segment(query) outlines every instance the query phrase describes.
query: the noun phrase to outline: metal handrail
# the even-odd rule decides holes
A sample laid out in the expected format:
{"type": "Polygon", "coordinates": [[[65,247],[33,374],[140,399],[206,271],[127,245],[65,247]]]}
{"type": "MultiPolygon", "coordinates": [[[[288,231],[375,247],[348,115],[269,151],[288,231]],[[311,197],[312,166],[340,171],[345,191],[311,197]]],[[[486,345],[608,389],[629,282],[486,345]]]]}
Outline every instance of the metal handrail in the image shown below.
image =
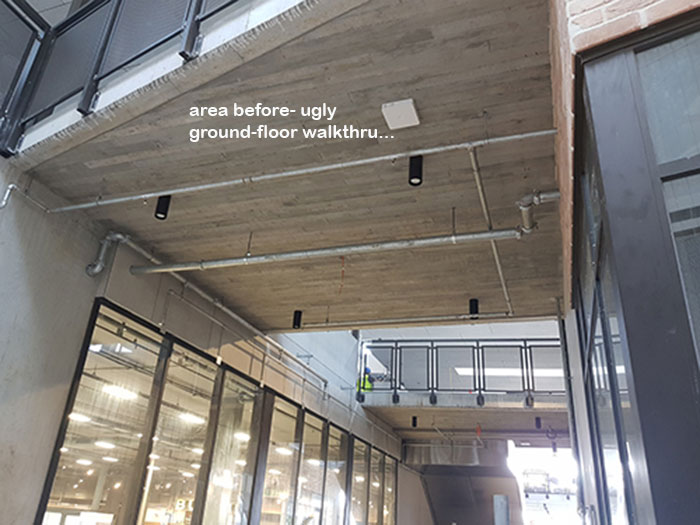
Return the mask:
{"type": "MultiPolygon", "coordinates": [[[[119,25],[119,14],[124,6],[122,0],[97,0],[86,5],[52,27],[23,0],[0,0],[36,25],[36,39],[42,42],[41,52],[27,53],[18,67],[17,80],[12,95],[16,108],[6,114],[0,130],[0,153],[7,157],[15,153],[27,127],[51,115],[55,108],[70,98],[82,93],[76,107],[85,116],[93,111],[99,91],[99,84],[110,75],[148,53],[163,46],[174,38],[181,37],[182,43],[179,53],[185,62],[197,57],[199,52],[198,44],[201,40],[201,22],[215,16],[240,0],[228,0],[209,12],[206,8],[206,2],[202,0],[189,0],[183,16],[182,24],[164,36],[151,38],[145,46],[106,71],[101,71],[109,45],[119,25]],[[33,98],[52,58],[52,52],[57,37],[88,19],[95,11],[110,3],[111,10],[105,27],[100,28],[101,33],[94,50],[89,74],[80,87],[65,93],[57,93],[46,106],[30,111],[29,103],[33,98]],[[26,74],[19,73],[27,70],[26,74]]],[[[9,105],[0,100],[0,107],[9,105]]]]}
{"type": "MultiPolygon", "coordinates": [[[[358,399],[363,400],[365,394],[375,392],[393,392],[394,402],[398,402],[400,392],[422,392],[431,394],[431,402],[436,402],[436,395],[441,392],[458,393],[479,396],[479,405],[483,404],[483,393],[523,393],[527,402],[537,393],[561,394],[565,392],[563,363],[561,365],[561,388],[538,388],[537,371],[543,369],[537,365],[538,348],[560,348],[561,342],[558,337],[535,337],[528,338],[424,339],[376,339],[363,342],[358,379],[358,399]],[[488,385],[499,377],[488,372],[494,368],[514,368],[488,366],[490,357],[496,349],[512,349],[514,361],[518,361],[520,388],[504,387],[495,387],[488,385]],[[465,368],[471,368],[471,372],[464,373],[464,384],[458,387],[441,385],[440,378],[445,369],[441,368],[441,356],[446,350],[451,352],[462,347],[467,352],[462,363],[465,368]],[[424,374],[419,364],[422,358],[413,358],[416,364],[414,369],[420,378],[412,384],[406,377],[406,363],[409,352],[424,351],[426,362],[424,374]],[[370,371],[369,377],[366,371],[370,354],[386,368],[385,372],[370,371]],[[383,350],[387,355],[383,360],[372,351],[383,350]],[[368,379],[373,379],[372,388],[364,388],[368,379]]],[[[556,352],[555,357],[560,360],[560,354],[556,352]]]]}

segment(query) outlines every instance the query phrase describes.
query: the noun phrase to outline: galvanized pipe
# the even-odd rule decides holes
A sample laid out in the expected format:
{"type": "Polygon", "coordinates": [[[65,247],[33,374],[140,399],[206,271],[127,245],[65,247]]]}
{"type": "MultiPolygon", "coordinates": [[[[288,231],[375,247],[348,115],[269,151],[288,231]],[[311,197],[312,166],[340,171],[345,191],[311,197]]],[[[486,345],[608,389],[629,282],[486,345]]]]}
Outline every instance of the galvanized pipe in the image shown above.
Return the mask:
{"type": "Polygon", "coordinates": [[[507,312],[489,312],[491,313],[469,314],[463,314],[421,317],[404,318],[365,320],[311,323],[307,323],[303,324],[302,329],[308,330],[325,329],[355,328],[364,328],[370,326],[404,325],[417,324],[442,323],[471,322],[482,320],[495,319],[514,319],[514,317],[507,312]]]}
{"type": "Polygon", "coordinates": [[[9,183],[7,187],[0,202],[0,209],[4,208],[8,205],[13,192],[17,192],[33,205],[45,212],[49,211],[47,207],[38,201],[33,198],[25,192],[21,190],[19,186],[13,183],[9,183]]]}
{"type": "MultiPolygon", "coordinates": [[[[472,168],[483,213],[488,230],[492,230],[493,226],[489,210],[478,161],[476,151],[473,147],[469,152],[472,168]]],[[[490,242],[499,279],[508,311],[511,316],[514,312],[512,302],[505,278],[502,262],[498,248],[495,240],[491,240],[490,242]]]]}
{"type": "Polygon", "coordinates": [[[445,152],[471,149],[482,146],[555,135],[555,129],[546,130],[485,139],[391,154],[325,165],[246,177],[185,187],[165,189],[140,194],[109,198],[96,197],[93,201],[78,204],[58,207],[50,209],[49,213],[59,213],[93,208],[101,206],[144,200],[167,195],[178,195],[220,189],[243,184],[268,181],[355,167],[396,160],[421,155],[425,156],[445,152]]]}
{"type": "Polygon", "coordinates": [[[396,250],[454,245],[485,241],[493,239],[519,239],[521,235],[520,229],[514,229],[497,230],[423,238],[334,247],[263,255],[170,264],[145,266],[131,266],[131,273],[135,275],[217,269],[275,262],[285,262],[327,257],[342,256],[389,251],[396,250]]]}
{"type": "Polygon", "coordinates": [[[551,202],[560,199],[560,191],[553,190],[542,192],[536,191],[520,199],[517,203],[521,213],[521,227],[525,233],[530,233],[537,225],[534,216],[533,207],[547,202],[551,202]]]}
{"type": "Polygon", "coordinates": [[[124,242],[127,240],[127,236],[123,234],[114,232],[109,232],[100,242],[100,246],[95,261],[87,265],[86,270],[87,276],[94,277],[101,273],[105,267],[107,255],[110,247],[115,244],[124,242]]]}

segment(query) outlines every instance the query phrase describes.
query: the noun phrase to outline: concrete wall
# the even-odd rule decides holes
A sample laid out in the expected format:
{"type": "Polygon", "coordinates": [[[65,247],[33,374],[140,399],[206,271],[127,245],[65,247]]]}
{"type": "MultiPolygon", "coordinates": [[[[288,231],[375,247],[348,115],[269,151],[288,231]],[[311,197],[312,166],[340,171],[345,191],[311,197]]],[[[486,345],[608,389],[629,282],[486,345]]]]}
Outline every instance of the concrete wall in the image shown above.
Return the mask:
{"type": "Polygon", "coordinates": [[[419,474],[403,466],[399,466],[398,477],[398,502],[397,525],[427,525],[434,524],[427,497],[419,474]]]}
{"type": "Polygon", "coordinates": [[[358,367],[358,340],[348,331],[334,331],[332,332],[311,332],[276,334],[272,337],[320,373],[329,378],[336,394],[345,398],[353,396],[357,379],[358,367]]]}
{"type": "MultiPolygon", "coordinates": [[[[24,525],[32,523],[72,379],[94,296],[100,283],[84,274],[85,263],[95,256],[97,238],[87,225],[71,216],[49,217],[15,192],[6,208],[0,210],[0,423],[0,522],[9,525],[24,525]]],[[[8,183],[18,178],[6,162],[0,158],[0,187],[3,191],[8,183]]],[[[41,193],[40,188],[33,186],[33,192],[41,193]]]]}
{"type": "MultiPolygon", "coordinates": [[[[322,381],[289,358],[279,358],[273,347],[265,357],[264,345],[255,346],[256,335],[221,312],[168,275],[134,277],[128,271],[129,265],[145,263],[144,259],[130,248],[122,246],[114,250],[108,268],[97,278],[89,278],[84,271],[86,264],[94,259],[103,232],[93,224],[75,215],[46,215],[15,191],[6,207],[0,210],[0,422],[0,504],[2,525],[25,525],[33,522],[95,296],[103,296],[213,355],[221,355],[224,362],[338,424],[395,456],[400,456],[400,441],[384,425],[368,414],[354,400],[352,390],[340,390],[346,398],[322,391],[322,381]]],[[[4,160],[0,160],[0,190],[21,177],[4,160]]],[[[55,197],[35,183],[30,190],[32,195],[51,205],[58,204],[55,197]]],[[[343,360],[354,361],[354,352],[339,338],[337,350],[343,352],[343,360]]]]}

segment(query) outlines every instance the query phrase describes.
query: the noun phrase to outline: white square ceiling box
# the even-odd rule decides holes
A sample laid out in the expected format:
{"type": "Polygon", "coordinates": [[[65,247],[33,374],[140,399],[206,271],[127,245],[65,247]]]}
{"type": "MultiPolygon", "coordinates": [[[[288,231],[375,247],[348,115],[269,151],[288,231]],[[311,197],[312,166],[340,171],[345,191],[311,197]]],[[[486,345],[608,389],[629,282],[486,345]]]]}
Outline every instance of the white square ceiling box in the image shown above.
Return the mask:
{"type": "Polygon", "coordinates": [[[408,99],[382,104],[382,112],[386,122],[390,130],[400,129],[419,125],[420,121],[415,106],[414,99],[408,99]]]}

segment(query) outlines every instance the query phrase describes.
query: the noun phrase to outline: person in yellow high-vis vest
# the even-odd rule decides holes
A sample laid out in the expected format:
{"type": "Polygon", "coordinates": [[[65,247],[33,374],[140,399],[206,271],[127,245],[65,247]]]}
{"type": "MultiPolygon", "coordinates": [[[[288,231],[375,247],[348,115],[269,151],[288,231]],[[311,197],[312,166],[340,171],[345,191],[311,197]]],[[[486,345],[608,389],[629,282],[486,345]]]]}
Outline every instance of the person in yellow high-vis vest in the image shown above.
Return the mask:
{"type": "Polygon", "coordinates": [[[364,373],[362,377],[358,379],[357,386],[357,391],[360,392],[373,391],[373,386],[374,380],[371,376],[371,371],[369,367],[365,367],[364,373]]]}

